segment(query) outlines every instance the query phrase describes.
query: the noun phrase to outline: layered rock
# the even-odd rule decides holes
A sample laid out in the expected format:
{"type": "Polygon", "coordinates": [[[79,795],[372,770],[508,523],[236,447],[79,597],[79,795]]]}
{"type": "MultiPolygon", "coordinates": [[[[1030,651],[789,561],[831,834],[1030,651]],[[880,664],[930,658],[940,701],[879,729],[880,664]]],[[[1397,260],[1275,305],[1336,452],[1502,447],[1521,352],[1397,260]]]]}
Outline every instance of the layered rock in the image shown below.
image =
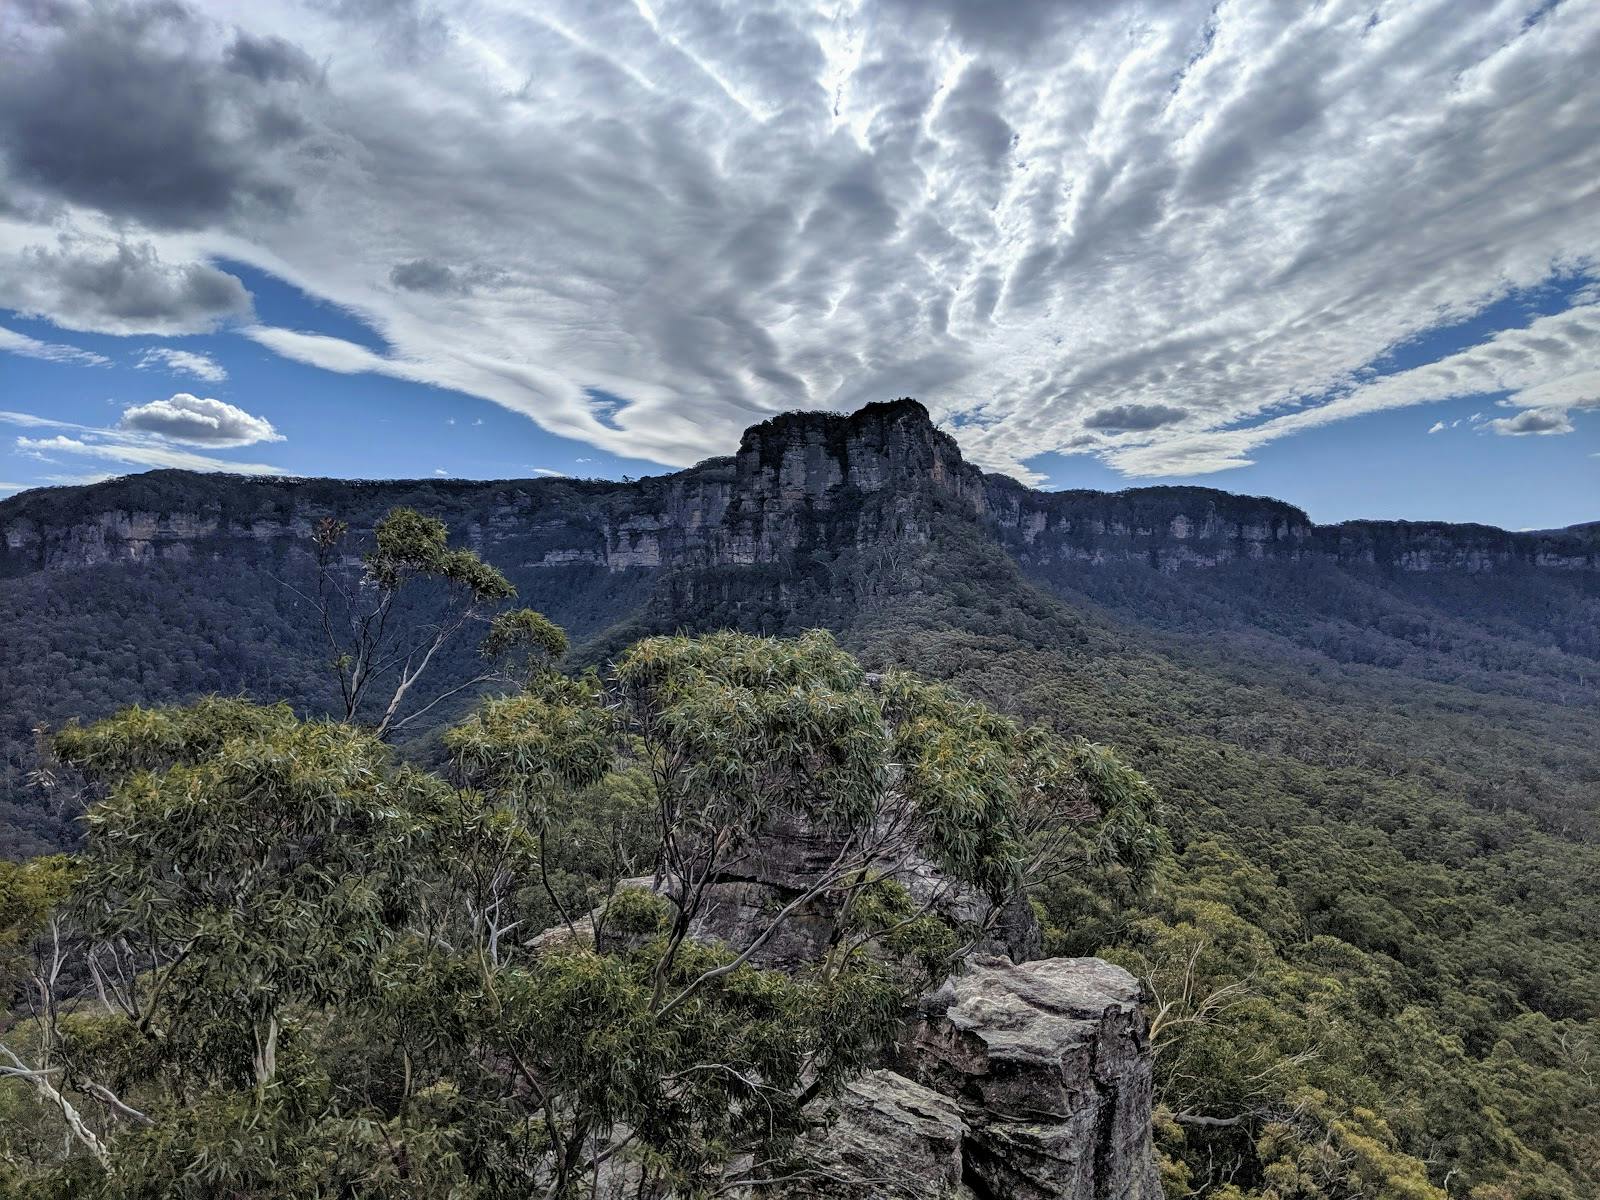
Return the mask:
{"type": "Polygon", "coordinates": [[[893,1197],[899,1200],[1161,1200],[1151,1144],[1151,1063],[1137,982],[1123,970],[1097,959],[1052,959],[1020,964],[992,957],[976,961],[927,999],[923,1012],[910,1024],[898,1068],[874,1071],[855,1081],[819,1115],[832,1122],[804,1148],[815,1174],[778,1190],[792,1197],[893,1197]]]}
{"type": "Polygon", "coordinates": [[[895,1067],[867,1073],[818,1108],[819,1127],[799,1150],[808,1167],[797,1178],[751,1195],[910,1200],[1161,1200],[1151,1143],[1151,1061],[1137,982],[1125,971],[1098,959],[1051,959],[1022,964],[992,957],[976,961],[933,994],[909,1026],[895,1067]]]}
{"type": "Polygon", "coordinates": [[[1151,1151],[1152,1067],[1137,981],[1124,970],[1097,959],[1048,959],[1022,964],[991,958],[976,961],[927,999],[906,1040],[903,1069],[924,1086],[955,1099],[964,1113],[963,1178],[977,1196],[1012,1200],[1158,1200],[1160,1193],[1151,1151]]]}
{"type": "MultiPolygon", "coordinates": [[[[888,1062],[849,1083],[838,1095],[814,1102],[815,1127],[794,1156],[805,1166],[741,1196],[815,1200],[1160,1200],[1151,1144],[1152,1067],[1138,982],[1123,969],[1093,958],[1040,959],[1038,926],[1025,902],[994,909],[985,895],[944,878],[932,861],[914,857],[893,874],[919,902],[929,902],[951,922],[993,927],[973,958],[908,1013],[900,1043],[888,1062]]],[[[707,912],[693,933],[743,951],[767,931],[776,913],[831,869],[841,849],[837,836],[784,816],[736,855],[709,890],[707,912]]],[[[822,959],[833,937],[835,911],[821,898],[794,911],[750,960],[770,969],[796,970],[822,959]]],[[[595,937],[593,920],[588,916],[534,938],[535,952],[595,937]]],[[[648,890],[660,883],[645,876],[622,884],[648,890]]]]}
{"type": "MultiPolygon", "coordinates": [[[[844,845],[837,834],[811,826],[791,814],[777,814],[769,826],[725,867],[716,883],[709,889],[704,914],[693,931],[697,937],[719,940],[743,951],[774,914],[802,895],[836,862],[844,845]]],[[[906,888],[915,906],[926,906],[955,927],[984,931],[975,948],[981,953],[1004,954],[1019,962],[1039,956],[1043,942],[1037,923],[1027,904],[1018,898],[997,910],[981,890],[945,876],[931,860],[914,854],[899,865],[894,878],[906,888]]],[[[751,958],[759,966],[788,970],[822,959],[834,937],[835,902],[825,894],[801,904],[751,958]]]]}
{"type": "Polygon", "coordinates": [[[241,478],[163,471],[80,488],[43,489],[0,502],[0,575],[112,563],[245,555],[303,545],[306,532],[323,516],[336,515],[360,528],[396,504],[413,504],[439,516],[504,568],[557,569],[584,566],[616,571],[774,565],[824,546],[832,550],[893,538],[914,541],[927,537],[932,512],[941,506],[981,522],[1024,564],[1039,568],[1135,563],[1169,571],[1210,568],[1238,561],[1331,561],[1405,571],[1540,569],[1600,570],[1600,535],[1592,526],[1527,534],[1444,523],[1355,522],[1319,527],[1291,504],[1202,488],[1172,487],[1044,493],[970,465],[917,401],[869,405],[853,415],[793,412],[746,430],[737,454],[666,476],[621,482],[555,480],[366,482],[241,478]]]}
{"type": "Polygon", "coordinates": [[[849,1083],[838,1096],[821,1105],[824,1124],[800,1150],[814,1174],[789,1183],[782,1192],[791,1198],[846,1200],[891,1197],[907,1200],[974,1200],[974,1193],[964,1185],[968,1129],[962,1107],[953,1099],[890,1070],[876,1070],[849,1083]]]}

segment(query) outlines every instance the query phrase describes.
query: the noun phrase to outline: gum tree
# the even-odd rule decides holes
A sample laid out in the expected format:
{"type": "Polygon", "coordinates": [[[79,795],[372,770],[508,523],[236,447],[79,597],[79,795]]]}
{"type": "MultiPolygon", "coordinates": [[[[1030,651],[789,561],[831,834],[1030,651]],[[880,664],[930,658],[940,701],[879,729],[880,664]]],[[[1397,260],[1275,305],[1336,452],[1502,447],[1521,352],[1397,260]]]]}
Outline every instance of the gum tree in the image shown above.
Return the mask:
{"type": "Polygon", "coordinates": [[[344,547],[349,533],[347,522],[327,518],[313,533],[317,582],[309,599],[318,614],[339,686],[345,721],[355,721],[365,710],[376,709],[374,727],[379,737],[410,722],[444,699],[493,677],[491,672],[457,685],[404,717],[400,716],[409,696],[448,645],[469,625],[517,595],[506,577],[470,550],[450,547],[445,523],[407,508],[395,508],[373,530],[372,545],[359,556],[360,571],[352,574],[344,547]]]}
{"type": "Polygon", "coordinates": [[[56,919],[66,957],[47,989],[52,1014],[39,1035],[58,1120],[82,1122],[81,1152],[41,1178],[39,1195],[124,1197],[344,1195],[573,1198],[622,1181],[639,1197],[692,1196],[816,1171],[795,1150],[822,1097],[881,1058],[911,997],[984,930],[943,908],[944,892],[913,887],[930,863],[995,911],[1042,869],[1094,853],[1131,859],[1148,834],[1137,788],[1110,805],[1071,747],[1031,734],[948,690],[904,676],[872,679],[824,633],[784,642],[733,635],[646,639],[621,656],[609,677],[561,675],[550,666],[564,642],[548,622],[514,617],[492,627],[491,650],[516,652],[519,691],[486,700],[446,738],[454,781],[405,766],[372,730],[229,700],[121,715],[56,735],[56,752],[97,794],[69,897],[33,906],[18,924],[30,939],[56,919]],[[796,829],[829,849],[793,900],[719,941],[708,922],[724,884],[796,829]],[[783,971],[762,965],[802,912],[831,922],[833,934],[783,971]]]}

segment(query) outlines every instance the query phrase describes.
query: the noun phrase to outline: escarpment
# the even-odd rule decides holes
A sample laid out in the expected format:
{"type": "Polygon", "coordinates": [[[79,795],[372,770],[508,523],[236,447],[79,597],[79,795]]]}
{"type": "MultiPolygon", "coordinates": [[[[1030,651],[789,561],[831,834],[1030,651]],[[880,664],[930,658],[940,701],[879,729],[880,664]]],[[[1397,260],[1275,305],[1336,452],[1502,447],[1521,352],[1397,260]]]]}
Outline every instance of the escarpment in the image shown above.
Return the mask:
{"type": "Polygon", "coordinates": [[[1321,527],[1288,503],[1194,487],[1151,487],[1111,493],[1078,490],[1042,492],[966,463],[953,437],[937,429],[916,400],[868,405],[852,415],[791,412],[747,429],[737,454],[664,476],[621,482],[564,480],[376,482],[247,478],[160,471],[83,487],[39,489],[0,503],[0,574],[201,557],[250,559],[299,547],[317,520],[334,514],[361,528],[398,503],[420,507],[444,518],[478,550],[512,571],[592,566],[611,571],[775,565],[823,546],[866,546],[887,538],[925,540],[935,514],[944,510],[971,518],[1024,566],[1039,568],[1138,564],[1165,571],[1213,568],[1238,561],[1327,562],[1405,571],[1600,570],[1600,536],[1592,526],[1532,533],[1432,522],[1351,522],[1321,527]]]}

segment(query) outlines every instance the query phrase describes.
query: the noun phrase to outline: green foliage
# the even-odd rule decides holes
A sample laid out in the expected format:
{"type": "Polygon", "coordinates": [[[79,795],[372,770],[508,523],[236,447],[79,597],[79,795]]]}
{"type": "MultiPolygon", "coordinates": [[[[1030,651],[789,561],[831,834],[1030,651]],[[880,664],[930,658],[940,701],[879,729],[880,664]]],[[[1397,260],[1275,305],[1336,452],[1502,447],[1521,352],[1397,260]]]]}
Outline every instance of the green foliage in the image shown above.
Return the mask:
{"type": "Polygon", "coordinates": [[[400,589],[409,579],[434,578],[469,591],[476,600],[483,603],[513,599],[516,590],[499,571],[485,563],[474,552],[448,547],[446,524],[437,518],[423,516],[411,508],[392,509],[374,528],[375,547],[362,556],[368,575],[379,588],[391,591],[400,589]]]}
{"type": "Polygon", "coordinates": [[[652,767],[696,800],[695,820],[706,827],[731,820],[754,825],[777,807],[792,808],[823,824],[857,825],[865,818],[886,784],[887,744],[880,707],[865,687],[861,667],[824,632],[811,632],[793,641],[776,643],[735,633],[719,633],[700,638],[650,638],[635,645],[617,662],[615,678],[638,731],[652,749],[652,767]]]}
{"type": "MultiPolygon", "coordinates": [[[[1600,853],[1595,846],[1597,594],[1594,574],[1523,569],[1414,573],[1343,563],[1273,560],[1178,572],[1064,556],[1052,566],[1020,530],[987,528],[946,496],[919,493],[887,504],[842,487],[796,525],[799,543],[787,559],[731,569],[611,572],[599,567],[538,565],[548,549],[600,545],[600,530],[659,503],[670,481],[644,481],[635,494],[567,481],[527,485],[248,483],[156,472],[107,485],[92,507],[76,493],[36,493],[7,503],[30,521],[60,527],[111,506],[142,512],[192,511],[243,525],[286,521],[306,507],[341,510],[363,531],[396,505],[487,528],[499,513],[539,511],[539,522],[501,522],[492,551],[527,602],[574,630],[578,663],[601,663],[644,633],[722,628],[790,634],[823,624],[872,671],[906,667],[1051,734],[1036,770],[1075,761],[1079,737],[1110,747],[1159,794],[1177,858],[1164,866],[1147,796],[1107,775],[1091,797],[1092,760],[1076,773],[1085,819],[1052,839],[1019,817],[1014,841],[1068,869],[1038,871],[1033,892],[1051,953],[1111,954],[1172,989],[1197,944],[1198,1000],[1230,986],[1221,1020],[1177,1025],[1158,1065],[1166,1113],[1238,1121],[1232,1125],[1161,1124],[1173,1195],[1363,1197],[1424,1174],[1455,1200],[1568,1200],[1600,1192],[1600,1108],[1590,1083],[1600,1007],[1600,853]],[[1186,1059],[1206,1066],[1192,1079],[1166,1064],[1186,1059]]],[[[33,725],[221,691],[290,699],[300,712],[334,710],[312,621],[279,579],[309,589],[302,565],[268,541],[217,538],[190,561],[27,574],[0,582],[0,676],[8,683],[0,760],[0,853],[40,853],[72,838],[70,789],[34,787],[33,725]]],[[[654,871],[657,781],[643,753],[588,787],[547,797],[546,887],[524,879],[506,903],[533,929],[604,902],[608,881],[654,871]]],[[[444,839],[480,874],[537,854],[537,835],[492,788],[453,800],[444,839]],[[462,856],[482,836],[506,851],[462,856]]],[[[415,1092],[462,1128],[494,1128],[478,1096],[453,1084],[415,1092]]],[[[467,639],[441,652],[438,685],[447,690],[483,669],[467,639]]],[[[1159,529],[1172,506],[1153,492],[1118,498],[1120,518],[1159,529]]],[[[1017,784],[1020,812],[1066,804],[1073,789],[1017,784]]],[[[881,896],[861,887],[859,930],[893,926],[881,896]]],[[[400,1144],[417,1134],[408,1115],[364,1127],[400,1144]]],[[[356,1038],[344,1073],[367,1073],[372,1040],[356,1038]]],[[[1224,525],[1244,519],[1242,504],[1209,494],[1224,525]]],[[[440,763],[449,752],[426,736],[409,748],[440,763]]]]}
{"type": "Polygon", "coordinates": [[[618,733],[615,715],[602,703],[600,682],[592,676],[575,679],[551,674],[537,679],[522,693],[485,700],[466,721],[446,732],[444,742],[466,782],[511,802],[538,808],[562,788],[584,788],[599,781],[613,761],[618,733]]]}
{"type": "Polygon", "coordinates": [[[564,656],[569,648],[565,632],[541,613],[531,609],[523,608],[497,614],[490,622],[490,629],[480,647],[480,653],[489,660],[515,659],[522,679],[529,683],[551,663],[564,656]]]}
{"type": "MultiPolygon", "coordinates": [[[[1600,971],[1592,933],[1600,919],[1600,855],[1584,833],[1596,769],[1591,722],[1578,708],[1558,709],[1493,694],[1500,680],[1481,674],[1447,685],[1437,639],[1422,680],[1365,665],[1339,665],[1286,643],[1239,631],[1247,618],[1228,606],[1247,573],[1172,577],[1139,570],[1072,573],[1073,610],[1060,607],[957,529],[935,551],[952,578],[985,581],[962,600],[953,587],[926,585],[895,609],[864,614],[844,640],[873,669],[906,665],[1071,739],[1083,736],[1117,749],[1118,765],[1101,783],[1104,811],[1116,811],[1120,762],[1137,769],[1129,800],[1149,785],[1161,796],[1176,858],[1144,855],[1127,835],[1109,835],[1128,861],[1153,863],[1144,890],[1126,866],[1098,867],[1084,845],[1085,867],[1034,888],[1049,953],[1110,956],[1149,981],[1171,1024],[1157,1038],[1158,1139],[1170,1196],[1262,1200],[1398,1197],[1579,1200],[1600,1188],[1600,1107],[1590,1057],[1600,1019],[1600,971]],[[1118,623],[1083,595],[1091,588],[1126,614],[1204,594],[1216,609],[1178,614],[1161,637],[1118,623]],[[1548,1040],[1508,1036],[1533,1020],[1549,1024],[1548,1040]]],[[[1381,606],[1403,589],[1417,606],[1463,603],[1465,591],[1445,580],[1363,585],[1360,603],[1381,606]]],[[[1313,596],[1265,596],[1254,610],[1291,632],[1313,596]]],[[[1252,568],[1252,594],[1286,586],[1281,575],[1252,568]]],[[[1519,670],[1544,671],[1537,655],[1523,655],[1519,670]]],[[[1496,628],[1511,639],[1511,599],[1496,628]]],[[[1552,594],[1547,612],[1578,611],[1552,594]]],[[[1528,598],[1513,576],[1505,596],[1528,598]]],[[[1562,687],[1552,672],[1538,688],[1562,687]]]]}
{"type": "Polygon", "coordinates": [[[147,970],[162,1005],[130,1003],[133,1018],[179,1086],[271,1084],[284,1023],[297,1008],[356,1002],[382,986],[372,961],[418,903],[414,859],[445,806],[447,789],[430,777],[394,765],[389,750],[370,735],[343,724],[297,721],[285,707],[262,709],[237,701],[212,701],[187,711],[131,711],[87,729],[68,729],[56,738],[61,759],[110,791],[87,815],[88,847],[75,897],[84,935],[113,945],[128,958],[126,970],[147,970]],[[202,1031],[200,1047],[166,1027],[178,1015],[202,1031]]]}
{"type": "MultiPolygon", "coordinates": [[[[1179,886],[1233,914],[1240,933],[1207,958],[1213,987],[1260,993],[1262,963],[1287,962],[1303,985],[1227,1008],[1230,1017],[1192,1039],[1210,1064],[1190,1091],[1160,1072],[1173,1112],[1228,1123],[1174,1125],[1173,1194],[1269,1196],[1266,1168],[1284,1154],[1263,1138],[1268,1126],[1299,1111],[1301,1085],[1323,1092],[1322,1106],[1294,1118],[1307,1145],[1333,1145],[1334,1123],[1368,1131],[1361,1109],[1381,1120],[1390,1157],[1358,1152],[1355,1140],[1327,1153],[1313,1196],[1364,1196],[1418,1174],[1453,1197],[1584,1196],[1600,1187],[1599,1127],[1585,1059],[1600,1009],[1600,893],[1591,799],[1600,768],[1592,726],[1595,577],[1508,569],[1486,588],[1481,577],[1398,574],[1322,564],[1156,573],[1140,566],[1071,567],[1029,581],[979,524],[917,499],[928,540],[879,541],[864,503],[853,543],[827,535],[793,562],[754,571],[697,572],[685,583],[671,621],[785,629],[820,615],[872,671],[908,667],[1021,720],[1037,721],[1069,748],[1078,737],[1111,747],[1161,795],[1177,862],[1164,867],[1159,843],[1108,819],[1102,833],[1121,861],[1097,867],[1092,822],[1054,843],[1073,870],[1034,886],[1050,953],[1111,955],[1146,970],[1147,916],[1173,923],[1164,897],[1179,886]],[[1562,1057],[1542,1060],[1529,1042],[1503,1043],[1500,1032],[1530,1013],[1561,1024],[1562,1057]],[[1534,1070],[1564,1103],[1529,1106],[1507,1067],[1534,1070]],[[1270,1100],[1246,1097],[1245,1080],[1272,1063],[1270,1100]],[[1329,995],[1347,999],[1338,1026],[1330,1020],[1329,995]]],[[[1116,812],[1114,780],[1104,779],[1100,809],[1116,812]]]]}
{"type": "Polygon", "coordinates": [[[55,855],[18,863],[0,860],[0,997],[10,1002],[33,939],[41,930],[50,914],[67,895],[77,874],[76,866],[67,856],[55,855]]]}
{"type": "MultiPolygon", "coordinates": [[[[621,658],[611,680],[539,671],[519,694],[489,699],[444,738],[460,787],[404,763],[372,731],[216,697],[186,708],[136,709],[55,735],[54,753],[96,795],[80,860],[40,860],[0,872],[0,946],[39,997],[31,1042],[14,1047],[47,1063],[37,1098],[0,1079],[0,1110],[17,1118],[0,1143],[7,1184],[32,1197],[490,1197],[531,1194],[574,1200],[624,1164],[640,1197],[713,1194],[739,1162],[783,1163],[816,1111],[807,1107],[883,1056],[916,992],[943,975],[967,936],[896,878],[918,836],[965,878],[1001,893],[1026,878],[1029,839],[1046,835],[1036,794],[1106,795],[1062,743],[1042,770],[1048,739],[907,675],[875,683],[824,633],[784,643],[734,634],[645,640],[621,658]],[[838,840],[838,857],[803,898],[837,926],[832,942],[788,972],[762,968],[758,951],[780,931],[794,903],[728,945],[687,936],[713,913],[717,872],[752,843],[798,823],[838,840]],[[653,868],[654,889],[623,881],[653,868]]],[[[1092,805],[1073,816],[1092,827],[1113,810],[1092,805]]]]}

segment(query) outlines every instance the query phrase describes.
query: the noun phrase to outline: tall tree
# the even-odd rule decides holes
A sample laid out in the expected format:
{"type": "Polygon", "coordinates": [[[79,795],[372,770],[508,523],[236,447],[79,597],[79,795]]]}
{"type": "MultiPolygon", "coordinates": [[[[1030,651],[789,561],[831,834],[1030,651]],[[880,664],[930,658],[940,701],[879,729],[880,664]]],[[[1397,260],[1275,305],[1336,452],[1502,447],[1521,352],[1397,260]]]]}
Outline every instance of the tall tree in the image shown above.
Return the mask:
{"type": "MultiPolygon", "coordinates": [[[[345,720],[355,720],[370,708],[376,709],[373,725],[380,736],[431,709],[443,696],[401,717],[407,698],[444,649],[468,624],[515,597],[516,591],[504,575],[467,549],[450,547],[445,523],[407,508],[395,508],[373,530],[372,545],[353,563],[344,546],[350,531],[346,522],[326,518],[314,532],[316,584],[313,596],[340,689],[345,720]]],[[[486,674],[450,689],[451,695],[493,676],[486,674]]]]}

